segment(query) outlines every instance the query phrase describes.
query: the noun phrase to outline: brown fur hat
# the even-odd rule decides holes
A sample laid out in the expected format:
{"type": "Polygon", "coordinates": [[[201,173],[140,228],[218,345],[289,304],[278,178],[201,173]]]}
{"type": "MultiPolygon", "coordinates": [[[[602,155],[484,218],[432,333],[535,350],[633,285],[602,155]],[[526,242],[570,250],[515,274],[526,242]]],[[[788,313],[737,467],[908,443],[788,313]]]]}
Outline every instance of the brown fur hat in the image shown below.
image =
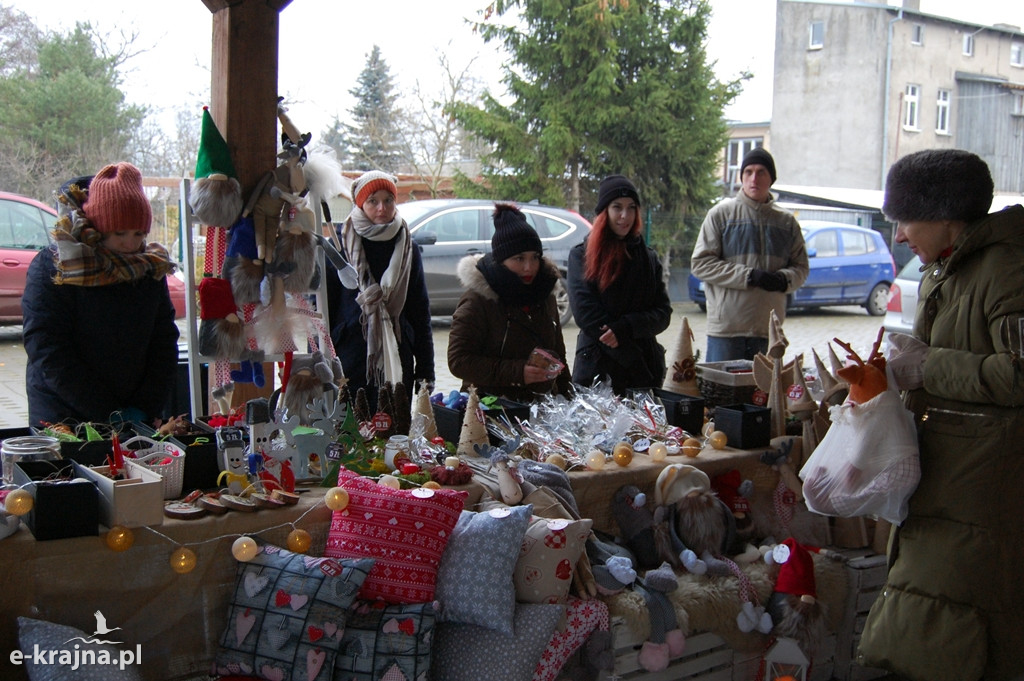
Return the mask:
{"type": "Polygon", "coordinates": [[[994,184],[987,164],[975,154],[960,149],[931,149],[910,154],[898,160],[890,169],[887,177],[882,211],[890,221],[925,221],[958,220],[972,222],[988,214],[993,198],[994,184]]]}

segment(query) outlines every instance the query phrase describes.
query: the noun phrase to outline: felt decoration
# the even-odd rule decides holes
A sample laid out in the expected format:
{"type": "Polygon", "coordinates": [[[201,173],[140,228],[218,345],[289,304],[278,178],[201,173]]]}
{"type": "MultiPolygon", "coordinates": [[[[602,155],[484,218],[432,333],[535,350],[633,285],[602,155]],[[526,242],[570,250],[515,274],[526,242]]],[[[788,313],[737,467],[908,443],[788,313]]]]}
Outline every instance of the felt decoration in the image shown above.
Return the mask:
{"type": "Polygon", "coordinates": [[[336,357],[329,361],[320,350],[312,353],[293,355],[289,374],[284,391],[283,405],[289,415],[297,416],[301,425],[310,426],[314,417],[313,406],[315,400],[324,398],[325,391],[335,391],[343,376],[340,361],[336,357]]]}
{"type": "Polygon", "coordinates": [[[189,195],[189,204],[195,217],[203,224],[228,228],[232,226],[238,218],[243,208],[242,192],[227,144],[217,128],[207,107],[203,106],[200,141],[195,170],[195,179],[189,195]]]}
{"type": "Polygon", "coordinates": [[[694,335],[688,323],[688,319],[683,317],[675,353],[675,359],[665,377],[663,389],[677,393],[701,398],[701,393],[697,383],[696,372],[697,357],[693,350],[694,335]]]}
{"type": "Polygon", "coordinates": [[[468,392],[469,396],[464,414],[457,451],[460,456],[476,456],[475,445],[488,445],[489,441],[479,398],[475,386],[469,386],[468,392]]]}

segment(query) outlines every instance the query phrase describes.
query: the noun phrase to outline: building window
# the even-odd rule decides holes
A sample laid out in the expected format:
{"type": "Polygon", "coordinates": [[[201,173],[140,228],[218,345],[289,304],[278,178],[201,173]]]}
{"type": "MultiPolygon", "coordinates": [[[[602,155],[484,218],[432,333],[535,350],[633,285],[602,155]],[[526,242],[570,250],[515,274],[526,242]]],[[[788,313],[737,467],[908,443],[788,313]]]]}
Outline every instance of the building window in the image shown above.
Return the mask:
{"type": "Polygon", "coordinates": [[[912,28],[911,37],[911,43],[915,45],[923,45],[924,39],[923,35],[924,33],[924,26],[921,24],[913,24],[912,28]]]}
{"type": "Polygon", "coordinates": [[[1013,95],[1014,96],[1013,115],[1018,116],[1024,116],[1024,93],[1018,92],[1013,95]]]}
{"type": "Polygon", "coordinates": [[[950,135],[950,111],[951,93],[949,90],[939,89],[937,95],[936,133],[950,135]]]}
{"type": "Polygon", "coordinates": [[[1020,43],[1012,43],[1011,47],[1010,60],[1011,65],[1020,67],[1024,67],[1024,44],[1020,43]]]}
{"type": "Polygon", "coordinates": [[[965,34],[963,37],[963,55],[965,56],[972,57],[974,53],[974,34],[965,34]]]}
{"type": "Polygon", "coordinates": [[[809,26],[809,49],[822,49],[824,45],[824,34],[825,26],[823,21],[812,21],[809,26]]]}
{"type": "Polygon", "coordinates": [[[729,140],[726,156],[726,171],[725,182],[730,188],[738,186],[741,182],[740,174],[739,172],[743,157],[755,148],[763,147],[763,137],[755,138],[737,138],[729,140]]]}
{"type": "Polygon", "coordinates": [[[919,130],[919,102],[920,86],[915,84],[908,84],[905,89],[904,100],[905,109],[903,125],[905,129],[915,130],[919,130]]]}

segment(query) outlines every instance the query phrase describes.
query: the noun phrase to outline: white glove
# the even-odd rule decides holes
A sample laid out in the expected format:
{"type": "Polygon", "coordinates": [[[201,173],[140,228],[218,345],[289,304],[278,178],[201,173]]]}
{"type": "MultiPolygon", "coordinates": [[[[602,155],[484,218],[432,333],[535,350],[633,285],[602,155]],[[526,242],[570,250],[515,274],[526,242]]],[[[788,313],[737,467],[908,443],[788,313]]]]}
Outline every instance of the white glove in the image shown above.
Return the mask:
{"type": "Polygon", "coordinates": [[[923,367],[929,351],[929,346],[925,343],[908,334],[893,332],[888,335],[887,366],[891,370],[896,383],[896,387],[901,390],[910,390],[923,387],[924,380],[923,367]]]}

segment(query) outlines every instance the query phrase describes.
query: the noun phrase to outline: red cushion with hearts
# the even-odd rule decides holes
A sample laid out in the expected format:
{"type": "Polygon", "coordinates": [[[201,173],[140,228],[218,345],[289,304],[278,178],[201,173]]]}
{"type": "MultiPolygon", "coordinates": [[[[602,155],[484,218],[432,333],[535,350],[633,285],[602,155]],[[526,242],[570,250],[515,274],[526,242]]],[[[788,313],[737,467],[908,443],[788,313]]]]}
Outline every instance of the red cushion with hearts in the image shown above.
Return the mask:
{"type": "Polygon", "coordinates": [[[389,603],[422,603],[433,601],[437,570],[441,556],[463,509],[466,492],[447,489],[433,490],[419,488],[411,490],[396,490],[342,468],[339,473],[339,485],[349,493],[349,504],[344,510],[334,512],[324,554],[330,557],[373,557],[376,563],[359,591],[359,597],[366,600],[381,599],[389,603]]]}

